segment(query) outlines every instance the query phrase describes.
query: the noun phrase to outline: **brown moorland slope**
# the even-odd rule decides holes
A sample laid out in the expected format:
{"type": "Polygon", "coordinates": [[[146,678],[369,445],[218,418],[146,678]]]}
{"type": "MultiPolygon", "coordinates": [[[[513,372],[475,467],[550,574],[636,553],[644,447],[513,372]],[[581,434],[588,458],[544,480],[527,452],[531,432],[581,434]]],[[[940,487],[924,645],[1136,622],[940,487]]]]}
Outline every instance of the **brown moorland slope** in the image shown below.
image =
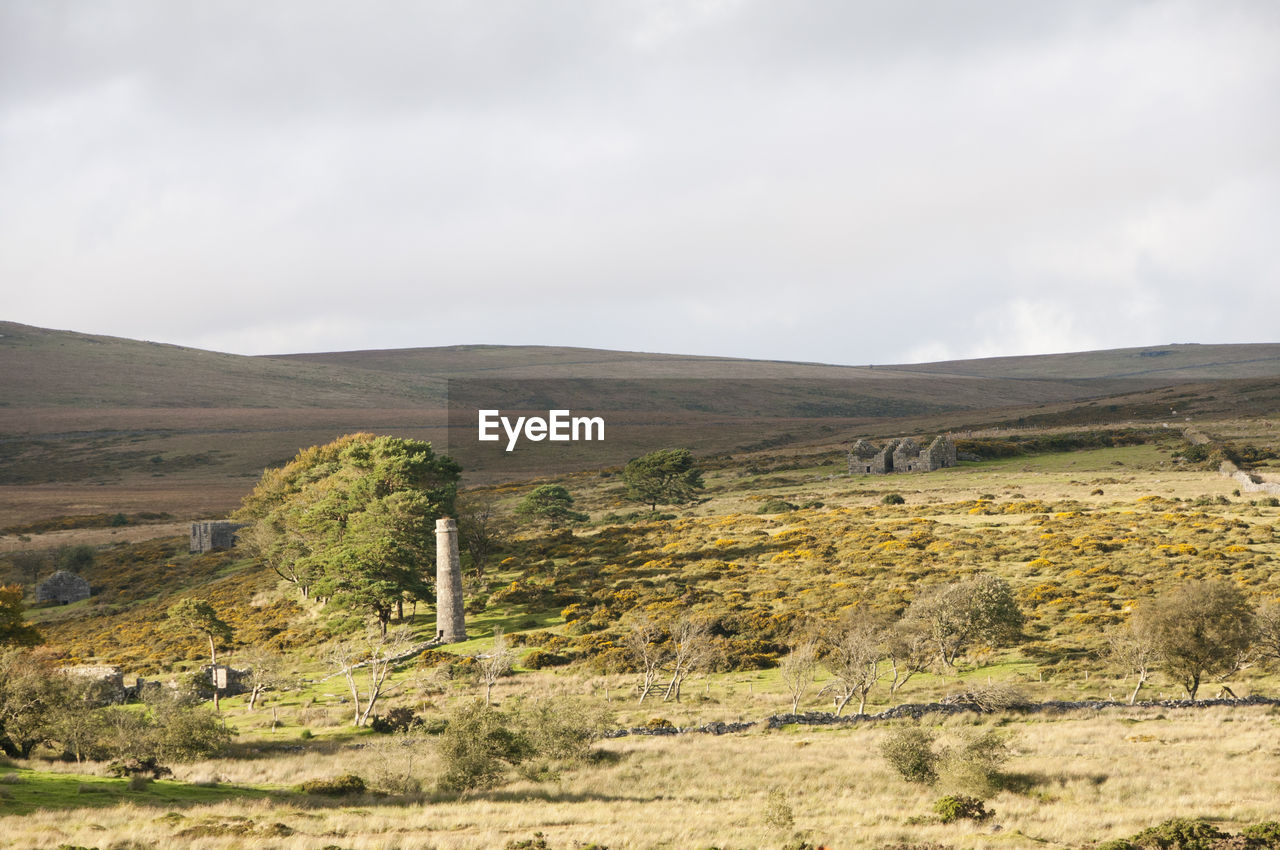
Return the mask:
{"type": "Polygon", "coordinates": [[[569,407],[611,411],[611,440],[577,459],[563,457],[487,469],[484,480],[542,474],[546,462],[582,468],[615,464],[650,446],[679,444],[707,454],[791,443],[837,443],[861,434],[921,433],[983,427],[1169,420],[1184,414],[1264,415],[1280,409],[1280,344],[1177,346],[899,366],[846,366],[554,347],[482,345],[252,357],[0,322],[0,528],[56,514],[163,511],[178,517],[218,514],[233,506],[264,467],[283,462],[299,449],[360,429],[447,443],[445,403],[451,386],[483,387],[510,408],[543,400],[551,379],[569,407]]]}

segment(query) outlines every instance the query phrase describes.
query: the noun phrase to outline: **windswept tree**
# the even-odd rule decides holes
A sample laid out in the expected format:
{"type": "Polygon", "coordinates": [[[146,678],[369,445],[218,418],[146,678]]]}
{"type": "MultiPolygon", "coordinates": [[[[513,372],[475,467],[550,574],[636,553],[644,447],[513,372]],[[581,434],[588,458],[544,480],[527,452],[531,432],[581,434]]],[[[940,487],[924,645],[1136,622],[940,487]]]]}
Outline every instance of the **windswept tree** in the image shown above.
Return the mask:
{"type": "Polygon", "coordinates": [[[390,678],[395,665],[410,649],[411,639],[407,629],[401,628],[387,632],[372,629],[362,637],[340,640],[332,644],[327,654],[327,661],[347,682],[352,701],[354,726],[365,726],[378,702],[404,685],[405,680],[395,681],[390,678]]]}
{"type": "Polygon", "coordinates": [[[1253,643],[1256,632],[1254,611],[1243,593],[1234,583],[1224,580],[1189,582],[1158,596],[1138,611],[1151,630],[1155,646],[1167,671],[1183,685],[1190,699],[1194,699],[1205,677],[1225,678],[1241,668],[1253,643]]]}
{"type": "MultiPolygon", "coordinates": [[[[227,644],[232,638],[232,628],[220,618],[211,604],[206,601],[184,598],[168,609],[167,616],[185,631],[208,638],[212,669],[217,667],[217,650],[219,643],[227,644]]],[[[215,711],[219,706],[219,689],[215,683],[213,690],[214,705],[215,711]]]]}
{"type": "Polygon", "coordinates": [[[632,664],[640,674],[640,681],[637,686],[638,694],[638,703],[642,704],[657,685],[663,672],[670,660],[670,649],[665,631],[653,618],[646,613],[641,612],[628,618],[624,644],[632,664]]]}
{"type": "Polygon", "coordinates": [[[1139,613],[1120,626],[1112,629],[1106,635],[1107,644],[1105,656],[1110,662],[1126,674],[1134,676],[1134,687],[1128,698],[1129,705],[1134,705],[1141,688],[1145,685],[1160,659],[1156,630],[1150,617],[1139,613]]]}
{"type": "Polygon", "coordinates": [[[685,613],[669,628],[671,648],[670,663],[671,678],[663,698],[665,702],[673,698],[681,702],[681,688],[690,674],[707,669],[715,657],[716,645],[707,621],[685,613]]]}
{"type": "Polygon", "coordinates": [[[847,615],[838,623],[827,630],[821,641],[822,665],[833,678],[821,691],[832,695],[838,717],[853,698],[859,698],[857,714],[863,714],[868,695],[883,675],[881,664],[887,654],[888,634],[882,625],[864,612],[854,612],[847,615]]]}
{"type": "Polygon", "coordinates": [[[514,665],[515,657],[502,628],[496,626],[492,645],[488,650],[477,655],[476,662],[479,676],[485,687],[485,704],[490,706],[492,688],[498,679],[510,673],[514,665]]]}
{"type": "Polygon", "coordinates": [[[252,554],[308,595],[314,595],[337,606],[375,616],[383,634],[393,615],[402,615],[404,602],[428,598],[432,592],[423,570],[434,554],[433,521],[452,512],[461,468],[450,458],[436,454],[426,442],[363,433],[346,436],[326,445],[305,449],[283,468],[267,470],[236,516],[252,526],[243,536],[252,554]]]}
{"type": "Polygon", "coordinates": [[[516,515],[526,522],[540,523],[554,529],[563,525],[585,521],[589,516],[573,509],[574,498],[563,485],[549,484],[539,486],[524,496],[518,504],[515,510],[516,515]]]}
{"type": "Polygon", "coordinates": [[[803,640],[794,644],[789,650],[788,654],[782,658],[779,667],[780,676],[791,698],[791,707],[792,713],[798,712],[800,702],[816,679],[819,664],[817,644],[812,640],[803,640]]]}
{"type": "Polygon", "coordinates": [[[948,667],[953,667],[959,655],[979,641],[995,646],[1011,642],[1019,636],[1024,620],[1008,584],[996,576],[984,575],[931,588],[921,593],[909,606],[906,617],[928,634],[941,662],[948,667]]]}
{"type": "Polygon", "coordinates": [[[655,512],[658,505],[671,505],[686,504],[695,500],[704,486],[703,478],[689,449],[665,449],[656,451],[630,461],[624,468],[623,479],[630,499],[650,506],[655,512]]]}
{"type": "Polygon", "coordinates": [[[1256,613],[1256,642],[1259,653],[1262,657],[1274,661],[1280,661],[1280,602],[1271,602],[1260,607],[1256,613]]]}
{"type": "Polygon", "coordinates": [[[247,710],[253,712],[258,701],[267,692],[274,691],[289,690],[290,680],[285,671],[285,658],[279,653],[255,646],[241,656],[248,669],[247,684],[249,691],[247,710]]]}
{"type": "Polygon", "coordinates": [[[937,656],[926,624],[905,617],[893,625],[886,633],[886,659],[890,669],[889,691],[891,700],[896,699],[897,692],[915,675],[926,671],[935,663],[937,656]]]}

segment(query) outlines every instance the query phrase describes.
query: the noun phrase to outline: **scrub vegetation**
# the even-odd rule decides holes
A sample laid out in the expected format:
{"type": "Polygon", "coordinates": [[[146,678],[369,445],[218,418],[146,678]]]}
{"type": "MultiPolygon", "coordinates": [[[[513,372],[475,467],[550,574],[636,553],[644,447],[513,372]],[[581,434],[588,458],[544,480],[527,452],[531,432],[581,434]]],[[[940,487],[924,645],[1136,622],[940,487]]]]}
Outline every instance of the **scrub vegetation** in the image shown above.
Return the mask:
{"type": "MultiPolygon", "coordinates": [[[[1042,435],[976,435],[982,459],[924,476],[847,476],[834,445],[700,459],[692,486],[668,497],[618,468],[469,490],[458,499],[470,641],[422,649],[435,632],[429,578],[394,587],[398,572],[375,573],[376,526],[262,510],[254,548],[192,556],[178,538],[96,544],[81,568],[95,595],[64,607],[8,606],[13,631],[34,627],[41,646],[5,646],[0,674],[0,724],[9,757],[0,768],[0,847],[381,847],[1074,847],[1111,840],[1120,847],[1274,847],[1280,708],[1263,703],[1190,707],[1186,697],[1279,696],[1280,507],[1187,458],[1181,434],[1145,431],[1140,439],[1110,434],[1060,445],[1042,435]],[[176,684],[124,705],[56,669],[86,662],[176,684]],[[254,671],[252,691],[213,702],[200,672],[215,651],[218,662],[254,671]],[[572,510],[551,521],[520,508],[550,486],[570,497],[572,510]],[[267,538],[273,524],[314,534],[314,550],[280,548],[267,538]],[[1049,700],[1113,702],[1108,708],[1027,709],[1049,700]],[[942,700],[949,707],[876,719],[869,715],[942,700]],[[670,731],[761,721],[727,734],[670,731]],[[177,628],[194,599],[211,618],[177,628]],[[307,594],[277,566],[309,572],[307,594]],[[819,712],[840,712],[842,723],[812,726],[819,712]]],[[[282,490],[351,505],[337,484],[355,482],[366,506],[395,494],[364,471],[338,472],[339,449],[327,467],[282,490]]],[[[1255,424],[1222,426],[1263,471],[1276,434],[1255,424]]],[[[29,557],[0,559],[0,584],[26,585],[29,557]]],[[[428,544],[392,564],[430,563],[428,544]]],[[[402,514],[426,529],[435,507],[402,514]]]]}

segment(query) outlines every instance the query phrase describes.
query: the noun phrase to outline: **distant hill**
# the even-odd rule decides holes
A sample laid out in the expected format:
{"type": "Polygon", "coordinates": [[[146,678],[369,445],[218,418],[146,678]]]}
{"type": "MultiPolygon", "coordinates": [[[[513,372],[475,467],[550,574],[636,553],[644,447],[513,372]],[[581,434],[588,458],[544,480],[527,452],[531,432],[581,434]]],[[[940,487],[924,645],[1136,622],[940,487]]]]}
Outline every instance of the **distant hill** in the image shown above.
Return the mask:
{"type": "Polygon", "coordinates": [[[299,449],[358,429],[393,433],[446,445],[447,400],[479,387],[506,406],[558,404],[613,411],[616,439],[580,460],[530,461],[468,472],[502,478],[554,472],[558,466],[607,465],[627,460],[627,452],[655,445],[689,445],[702,452],[736,451],[800,441],[840,442],[858,434],[932,432],[996,423],[1044,424],[1158,417],[1177,407],[1230,411],[1237,402],[1252,412],[1276,410],[1280,345],[1187,345],[906,365],[849,366],[553,347],[479,345],[249,357],[169,345],[0,322],[0,527],[55,514],[161,510],[177,516],[221,513],[236,502],[265,466],[281,463],[299,449]]]}

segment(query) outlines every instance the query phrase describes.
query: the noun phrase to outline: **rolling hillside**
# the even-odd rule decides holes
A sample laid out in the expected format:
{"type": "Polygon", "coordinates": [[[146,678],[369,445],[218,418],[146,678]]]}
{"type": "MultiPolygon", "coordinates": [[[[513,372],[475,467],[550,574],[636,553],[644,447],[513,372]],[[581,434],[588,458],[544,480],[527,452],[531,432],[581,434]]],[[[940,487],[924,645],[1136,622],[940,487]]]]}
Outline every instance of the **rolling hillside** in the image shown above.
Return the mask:
{"type": "Polygon", "coordinates": [[[218,514],[233,506],[265,466],[280,464],[300,448],[361,429],[429,440],[448,449],[448,402],[464,410],[483,404],[532,409],[560,406],[610,413],[610,440],[578,458],[566,454],[470,464],[471,480],[491,480],[620,463],[641,449],[668,444],[688,445],[705,454],[797,443],[841,443],[861,434],[922,433],[978,427],[1168,419],[1176,409],[1201,415],[1280,411],[1280,345],[1193,345],[892,366],[848,366],[535,346],[463,346],[250,357],[0,322],[0,527],[52,515],[107,512],[164,511],[178,517],[218,514]]]}

